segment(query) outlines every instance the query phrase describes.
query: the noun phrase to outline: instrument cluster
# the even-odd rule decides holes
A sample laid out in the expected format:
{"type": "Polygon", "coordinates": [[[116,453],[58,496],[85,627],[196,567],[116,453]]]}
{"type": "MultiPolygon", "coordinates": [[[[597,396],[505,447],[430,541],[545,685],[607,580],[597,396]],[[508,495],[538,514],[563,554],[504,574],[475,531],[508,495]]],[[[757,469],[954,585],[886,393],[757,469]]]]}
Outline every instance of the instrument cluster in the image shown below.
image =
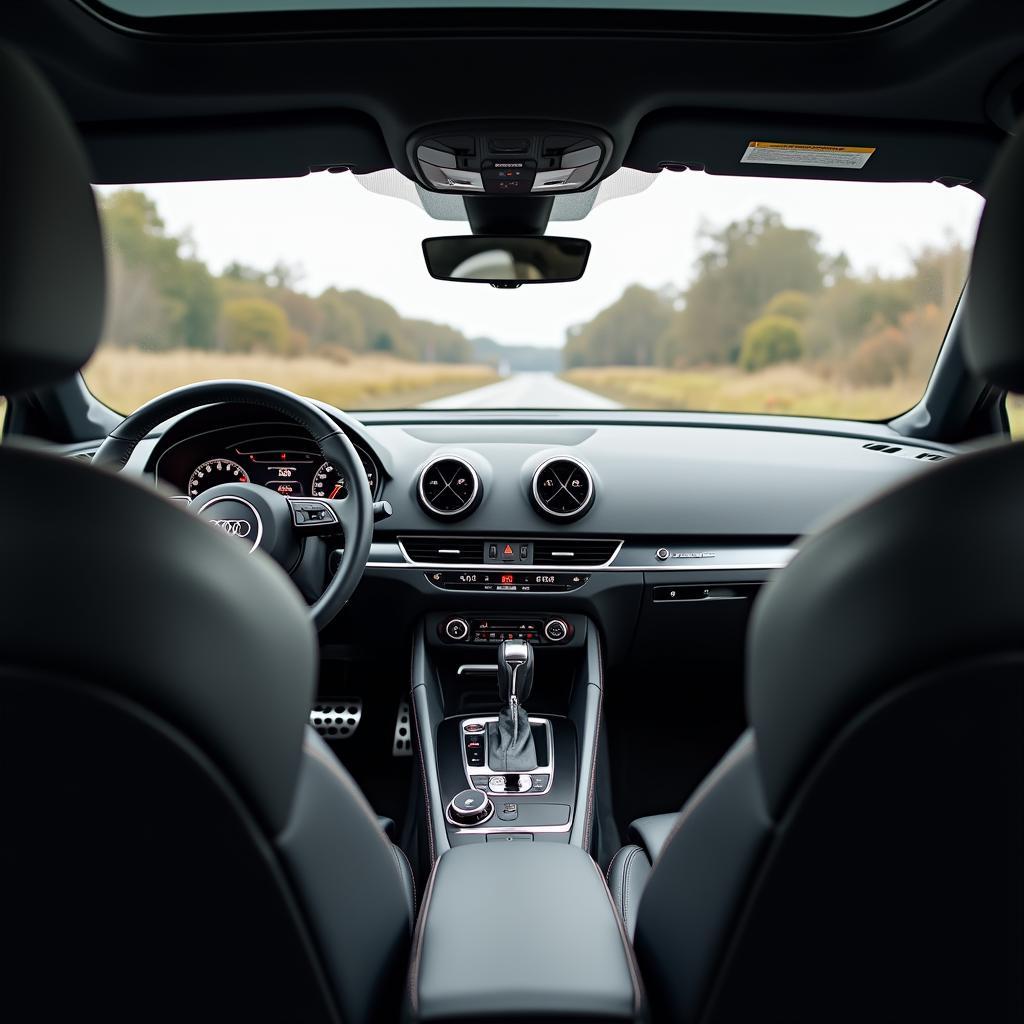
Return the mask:
{"type": "MultiPolygon", "coordinates": [[[[196,498],[211,487],[230,482],[251,483],[271,488],[288,497],[344,498],[347,493],[346,481],[334,466],[326,461],[314,442],[304,435],[269,435],[239,438],[237,428],[228,428],[185,439],[165,451],[156,465],[157,476],[190,498],[196,498]]],[[[380,470],[375,459],[359,445],[355,446],[366,473],[371,493],[376,500],[380,484],[380,470]]]]}

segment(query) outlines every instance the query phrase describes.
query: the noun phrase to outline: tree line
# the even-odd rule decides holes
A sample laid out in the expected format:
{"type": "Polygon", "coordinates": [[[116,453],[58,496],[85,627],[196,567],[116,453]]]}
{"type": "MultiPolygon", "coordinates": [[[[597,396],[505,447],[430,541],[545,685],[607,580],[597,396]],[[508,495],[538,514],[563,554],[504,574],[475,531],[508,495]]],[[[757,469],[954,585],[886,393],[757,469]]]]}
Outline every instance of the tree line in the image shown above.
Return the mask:
{"type": "Polygon", "coordinates": [[[244,352],[259,351],[289,356],[313,353],[344,361],[353,353],[380,353],[418,361],[455,363],[472,361],[473,344],[452,326],[402,317],[388,302],[360,291],[329,288],[314,296],[301,291],[296,270],[282,263],[266,271],[235,262],[217,276],[195,254],[190,236],[169,234],[153,200],[136,189],[121,189],[100,199],[109,253],[111,299],[105,341],[111,345],[158,351],[181,348],[244,352]]]}
{"type": "Polygon", "coordinates": [[[683,290],[668,288],[658,291],[635,284],[589,322],[569,329],[563,355],[566,367],[619,365],[679,368],[728,364],[752,372],[777,363],[798,362],[856,385],[883,385],[909,374],[926,374],[966,275],[969,252],[952,239],[943,247],[925,247],[912,258],[910,272],[903,276],[854,275],[844,254],[826,254],[816,232],[786,226],[778,212],[760,207],[747,218],[718,229],[703,227],[699,239],[701,251],[691,283],[683,290]]]}

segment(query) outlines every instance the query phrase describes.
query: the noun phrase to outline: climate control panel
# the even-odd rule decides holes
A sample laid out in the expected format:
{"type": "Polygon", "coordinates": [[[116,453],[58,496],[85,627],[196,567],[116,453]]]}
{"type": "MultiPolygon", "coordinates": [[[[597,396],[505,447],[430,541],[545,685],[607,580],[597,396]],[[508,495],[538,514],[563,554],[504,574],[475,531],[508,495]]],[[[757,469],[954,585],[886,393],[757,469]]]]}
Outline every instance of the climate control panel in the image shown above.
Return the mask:
{"type": "Polygon", "coordinates": [[[445,643],[483,645],[496,645],[506,640],[523,640],[533,645],[562,645],[571,640],[574,632],[574,626],[565,619],[554,617],[493,618],[489,617],[453,615],[443,620],[438,627],[439,638],[445,643]]]}

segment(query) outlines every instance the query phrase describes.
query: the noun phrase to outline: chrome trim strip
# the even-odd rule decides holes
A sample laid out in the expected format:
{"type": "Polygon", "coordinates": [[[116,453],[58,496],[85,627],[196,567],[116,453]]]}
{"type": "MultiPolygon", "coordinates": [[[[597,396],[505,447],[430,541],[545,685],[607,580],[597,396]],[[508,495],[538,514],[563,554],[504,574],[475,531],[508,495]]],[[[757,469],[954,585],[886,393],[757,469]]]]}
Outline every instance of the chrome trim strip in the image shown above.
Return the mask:
{"type": "MultiPolygon", "coordinates": [[[[770,562],[723,563],[714,565],[667,565],[595,566],[517,566],[517,571],[536,572],[664,572],[708,572],[777,570],[785,568],[791,559],[791,554],[785,560],[770,562]]],[[[365,563],[367,568],[385,568],[405,570],[431,570],[468,571],[495,570],[495,565],[479,565],[428,563],[412,564],[393,562],[370,562],[365,563]]],[[[452,593],[472,593],[467,590],[452,593]]],[[[551,592],[541,592],[546,596],[551,596],[551,592]]]]}
{"type": "Polygon", "coordinates": [[[496,664],[462,664],[457,669],[457,675],[472,674],[492,674],[497,673],[498,667],[496,664]]]}
{"type": "MultiPolygon", "coordinates": [[[[484,569],[492,571],[506,570],[511,571],[533,571],[540,572],[551,571],[588,572],[592,570],[611,567],[625,544],[624,540],[613,541],[609,538],[587,538],[595,540],[618,544],[613,553],[605,562],[594,565],[528,565],[512,562],[499,562],[479,564],[457,564],[422,562],[414,561],[409,555],[402,540],[398,539],[396,543],[407,564],[422,569],[477,570],[484,569]]],[[[524,540],[520,538],[508,538],[509,543],[528,543],[535,544],[536,540],[524,540]]],[[[378,563],[367,562],[368,567],[378,563]]],[[[481,545],[486,541],[481,537],[481,545]]],[[[380,563],[391,565],[400,563],[380,563]]]]}
{"type": "MultiPolygon", "coordinates": [[[[500,771],[491,767],[489,761],[488,724],[498,723],[498,716],[488,716],[464,718],[459,726],[461,753],[467,787],[477,789],[472,780],[473,775],[501,776],[508,774],[525,775],[548,774],[548,785],[542,790],[531,790],[515,794],[494,793],[495,796],[543,796],[550,792],[553,785],[555,767],[554,757],[553,731],[549,719],[541,717],[528,716],[529,725],[544,725],[549,765],[531,770],[512,773],[500,771]],[[475,770],[469,765],[465,744],[466,726],[470,724],[481,724],[485,726],[481,733],[473,734],[483,737],[485,753],[485,764],[475,770]]],[[[514,822],[509,824],[508,831],[515,830],[514,822]]],[[[483,791],[490,797],[493,793],[489,788],[483,791]]],[[[477,831],[477,826],[472,826],[467,831],[477,831]]],[[[524,826],[519,826],[520,830],[529,830],[524,826]]]]}

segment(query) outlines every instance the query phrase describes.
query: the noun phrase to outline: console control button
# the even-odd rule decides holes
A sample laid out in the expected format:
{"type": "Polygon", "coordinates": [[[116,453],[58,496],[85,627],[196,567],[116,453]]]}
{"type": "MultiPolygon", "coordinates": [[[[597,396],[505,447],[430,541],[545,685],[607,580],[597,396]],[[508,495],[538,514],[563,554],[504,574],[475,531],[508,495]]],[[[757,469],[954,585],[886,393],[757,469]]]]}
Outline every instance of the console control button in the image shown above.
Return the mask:
{"type": "Polygon", "coordinates": [[[494,812],[494,807],[487,795],[478,789],[468,789],[462,791],[455,796],[449,804],[446,810],[446,817],[450,823],[459,827],[469,828],[481,824],[490,818],[494,812]]]}
{"type": "Polygon", "coordinates": [[[549,783],[551,777],[547,774],[535,774],[531,776],[531,790],[534,792],[541,792],[545,790],[549,783]]]}
{"type": "Polygon", "coordinates": [[[534,836],[530,833],[517,832],[513,833],[493,833],[487,834],[485,838],[487,842],[507,842],[522,841],[530,842],[534,841],[534,836]]]}
{"type": "Polygon", "coordinates": [[[518,815],[518,804],[514,802],[502,802],[498,804],[496,812],[499,819],[505,821],[513,821],[517,819],[518,815]]]}

